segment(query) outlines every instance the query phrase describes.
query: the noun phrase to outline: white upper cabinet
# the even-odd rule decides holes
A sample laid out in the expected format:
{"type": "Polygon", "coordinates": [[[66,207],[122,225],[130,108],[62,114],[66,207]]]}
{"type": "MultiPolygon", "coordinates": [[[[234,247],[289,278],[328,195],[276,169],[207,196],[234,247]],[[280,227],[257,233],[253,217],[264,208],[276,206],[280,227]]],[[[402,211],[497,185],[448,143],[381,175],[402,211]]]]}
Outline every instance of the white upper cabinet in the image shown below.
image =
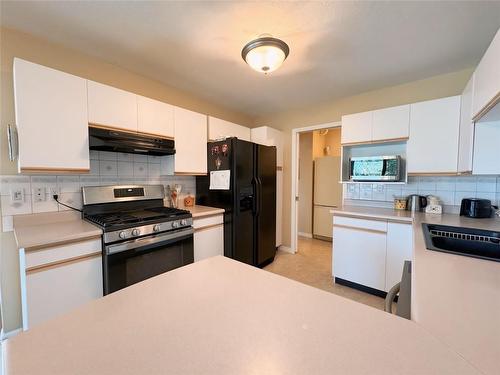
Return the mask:
{"type": "Polygon", "coordinates": [[[175,146],[176,150],[175,159],[175,166],[174,170],[176,174],[183,174],[194,175],[207,173],[207,116],[202,114],[174,106],[174,116],[175,146]]]}
{"type": "Polygon", "coordinates": [[[371,142],[373,138],[372,135],[373,111],[368,111],[370,112],[365,112],[347,115],[342,116],[342,122],[341,143],[345,144],[367,142],[371,142]]]}
{"type": "Polygon", "coordinates": [[[85,173],[89,171],[89,146],[87,116],[87,81],[79,77],[16,58],[14,58],[14,89],[15,113],[19,144],[18,166],[21,173],[40,172],[54,173],[63,172],[85,173]]]}
{"type": "Polygon", "coordinates": [[[474,74],[467,84],[461,96],[460,117],[459,139],[458,162],[458,172],[463,173],[472,171],[473,140],[474,138],[474,126],[472,120],[472,98],[474,82],[474,74]]]}
{"type": "Polygon", "coordinates": [[[408,138],[409,134],[410,112],[410,105],[403,105],[394,107],[386,108],[373,111],[372,137],[372,141],[385,140],[398,140],[404,138],[408,138]]]}
{"type": "Polygon", "coordinates": [[[266,126],[262,126],[260,127],[250,129],[251,131],[251,140],[252,142],[268,146],[276,146],[277,150],[277,167],[283,167],[283,133],[279,130],[266,126]]]}
{"type": "Polygon", "coordinates": [[[208,137],[211,141],[225,137],[236,137],[241,140],[250,141],[251,139],[251,129],[247,127],[243,126],[227,121],[213,117],[209,116],[208,119],[208,137]]]}
{"type": "Polygon", "coordinates": [[[137,95],[133,93],[122,90],[92,81],[88,81],[88,122],[92,124],[137,132],[138,129],[137,122],[137,95]]]}
{"type": "Polygon", "coordinates": [[[472,116],[475,120],[487,112],[488,109],[494,106],[494,104],[500,100],[500,28],[485,54],[482,58],[474,73],[475,78],[474,81],[473,93],[472,116]]]}
{"type": "Polygon", "coordinates": [[[500,174],[500,148],[498,145],[498,141],[500,138],[500,121],[494,122],[484,122],[476,123],[475,128],[474,145],[473,174],[485,174],[496,175],[500,174]]]}
{"type": "Polygon", "coordinates": [[[174,107],[169,104],[142,96],[137,96],[138,132],[145,133],[170,138],[174,138],[174,107]]]}
{"type": "Polygon", "coordinates": [[[410,116],[410,135],[407,144],[407,173],[433,173],[437,174],[446,173],[457,173],[457,167],[460,112],[460,96],[454,96],[445,98],[416,103],[411,105],[410,116]]]}

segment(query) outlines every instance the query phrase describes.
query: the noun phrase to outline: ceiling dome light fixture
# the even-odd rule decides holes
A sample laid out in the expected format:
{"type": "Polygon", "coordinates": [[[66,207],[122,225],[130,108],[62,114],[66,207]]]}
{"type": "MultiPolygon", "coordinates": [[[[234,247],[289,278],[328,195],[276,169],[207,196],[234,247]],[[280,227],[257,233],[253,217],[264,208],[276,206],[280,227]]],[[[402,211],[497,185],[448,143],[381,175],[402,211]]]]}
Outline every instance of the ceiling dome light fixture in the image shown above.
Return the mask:
{"type": "Polygon", "coordinates": [[[251,41],[244,46],[241,53],[244,61],[253,69],[259,72],[266,74],[275,70],[280,67],[289,54],[289,46],[283,41],[266,34],[256,39],[251,41]]]}

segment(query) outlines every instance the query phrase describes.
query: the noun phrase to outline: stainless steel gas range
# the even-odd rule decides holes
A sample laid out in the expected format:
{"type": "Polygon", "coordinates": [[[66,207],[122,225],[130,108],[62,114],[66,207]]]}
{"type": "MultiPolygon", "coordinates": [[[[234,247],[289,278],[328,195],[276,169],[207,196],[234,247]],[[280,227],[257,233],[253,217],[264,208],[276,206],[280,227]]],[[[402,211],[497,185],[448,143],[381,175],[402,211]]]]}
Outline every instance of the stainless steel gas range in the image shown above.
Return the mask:
{"type": "Polygon", "coordinates": [[[193,262],[193,238],[192,217],[191,212],[179,209],[164,207],[164,189],[162,185],[135,185],[131,186],[101,186],[83,187],[83,215],[84,219],[102,228],[104,294],[108,294],[146,279],[193,262]]]}

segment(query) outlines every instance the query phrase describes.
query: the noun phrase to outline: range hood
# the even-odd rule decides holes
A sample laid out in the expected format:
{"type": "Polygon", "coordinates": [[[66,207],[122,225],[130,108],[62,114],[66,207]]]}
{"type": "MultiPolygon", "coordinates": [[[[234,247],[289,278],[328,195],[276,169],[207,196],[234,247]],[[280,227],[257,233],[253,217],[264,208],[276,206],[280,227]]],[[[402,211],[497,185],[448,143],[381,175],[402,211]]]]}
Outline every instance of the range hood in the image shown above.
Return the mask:
{"type": "Polygon", "coordinates": [[[136,134],[122,131],[105,129],[93,127],[89,127],[89,148],[92,150],[107,151],[138,154],[159,156],[166,155],[171,155],[175,154],[175,144],[173,140],[141,134],[136,134]]]}

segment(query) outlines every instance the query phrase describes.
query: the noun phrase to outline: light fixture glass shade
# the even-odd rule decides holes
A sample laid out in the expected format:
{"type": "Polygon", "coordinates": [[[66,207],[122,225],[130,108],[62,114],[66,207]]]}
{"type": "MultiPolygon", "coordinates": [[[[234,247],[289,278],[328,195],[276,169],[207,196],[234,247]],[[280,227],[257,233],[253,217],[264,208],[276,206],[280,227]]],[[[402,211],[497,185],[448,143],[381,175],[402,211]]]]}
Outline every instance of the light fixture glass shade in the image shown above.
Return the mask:
{"type": "Polygon", "coordinates": [[[289,51],[288,45],[284,42],[278,39],[270,37],[262,37],[248,43],[242,50],[242,57],[251,68],[259,72],[266,74],[275,70],[280,67],[288,55],[289,51]]]}

